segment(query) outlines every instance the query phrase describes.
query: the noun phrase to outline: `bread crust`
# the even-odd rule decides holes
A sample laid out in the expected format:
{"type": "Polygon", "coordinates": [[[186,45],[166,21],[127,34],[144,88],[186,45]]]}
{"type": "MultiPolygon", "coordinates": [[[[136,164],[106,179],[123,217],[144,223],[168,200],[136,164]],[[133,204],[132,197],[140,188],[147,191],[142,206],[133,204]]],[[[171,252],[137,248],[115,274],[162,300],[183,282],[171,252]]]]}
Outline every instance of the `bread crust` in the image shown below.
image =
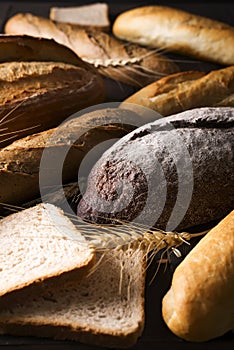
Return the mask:
{"type": "MultiPolygon", "coordinates": [[[[145,316],[144,304],[146,264],[145,257],[145,251],[136,246],[131,247],[126,245],[125,249],[117,248],[104,253],[101,264],[89,275],[84,278],[79,285],[74,281],[66,288],[57,288],[50,294],[45,291],[36,299],[31,295],[26,302],[15,305],[9,305],[8,309],[0,312],[0,333],[24,336],[52,337],[56,339],[77,341],[88,344],[97,345],[109,348],[127,348],[133,346],[142,334],[144,328],[145,316]],[[122,288],[120,293],[119,278],[122,273],[122,288]]],[[[101,258],[101,253],[97,255],[97,260],[101,258]]]]}
{"type": "Polygon", "coordinates": [[[233,187],[233,139],[234,131],[233,127],[234,113],[234,108],[210,108],[197,108],[154,121],[131,132],[107,150],[92,168],[88,178],[88,183],[85,194],[79,203],[77,213],[82,218],[97,223],[118,222],[119,220],[128,222],[137,219],[143,224],[148,223],[152,226],[166,230],[177,230],[207,223],[220,218],[232,209],[234,204],[233,187]],[[188,202],[188,206],[181,217],[185,203],[184,199],[178,203],[177,199],[179,186],[184,187],[183,194],[190,189],[191,197],[188,202]],[[170,220],[171,215],[177,206],[175,219],[173,226],[170,220]],[[188,157],[191,168],[181,164],[188,157]],[[165,202],[161,194],[166,182],[165,202]],[[158,173],[160,167],[163,173],[161,180],[158,173]],[[179,176],[180,171],[183,174],[180,181],[179,176]],[[160,213],[155,215],[160,208],[160,213]],[[116,191],[120,186],[121,190],[116,191]]]}
{"type": "MultiPolygon", "coordinates": [[[[142,125],[155,116],[149,114],[147,118],[131,111],[122,109],[111,109],[107,108],[78,116],[59,127],[25,137],[12,143],[0,151],[0,202],[12,204],[20,204],[31,200],[39,195],[39,168],[42,155],[45,148],[54,153],[54,159],[60,159],[60,155],[64,148],[69,147],[69,151],[63,165],[63,177],[64,183],[76,180],[80,164],[87,153],[95,146],[103,141],[118,138],[123,136],[134,129],[136,124],[142,125]],[[128,119],[129,125],[122,123],[123,118],[128,119]],[[14,191],[11,190],[14,186],[14,191]]],[[[52,179],[56,175],[57,169],[51,169],[48,173],[48,178],[52,179]]]]}
{"type": "MultiPolygon", "coordinates": [[[[37,296],[44,292],[53,291],[54,289],[74,282],[78,283],[95,263],[95,253],[94,249],[85,239],[80,232],[65,215],[61,209],[53,205],[42,203],[34,207],[23,210],[10,215],[0,221],[1,242],[6,248],[3,254],[3,266],[1,277],[2,282],[0,292],[0,309],[6,308],[16,303],[26,299],[31,295],[37,296]],[[42,269],[34,264],[32,260],[38,257],[34,256],[29,259],[30,247],[22,247],[22,240],[30,239],[31,248],[37,246],[44,244],[43,248],[39,249],[37,253],[43,255],[44,250],[48,252],[41,265],[41,266],[54,257],[53,254],[58,258],[58,254],[63,263],[59,265],[58,260],[54,260],[55,268],[42,269]],[[9,249],[12,249],[11,254],[15,254],[15,258],[19,261],[18,263],[23,271],[24,276],[20,279],[13,275],[16,271],[17,264],[15,264],[5,267],[6,256],[4,254],[9,254],[9,249]],[[68,266],[64,264],[67,257],[61,256],[61,249],[63,249],[59,243],[66,247],[66,241],[70,239],[72,244],[69,247],[70,254],[74,245],[76,249],[77,260],[74,255],[68,266]],[[7,246],[6,242],[13,237],[17,243],[14,248],[7,246]],[[60,235],[57,225],[60,219],[60,224],[65,226],[63,233],[60,235]],[[50,239],[55,241],[55,247],[53,251],[51,244],[49,249],[46,245],[50,239]],[[34,235],[36,231],[39,236],[43,234],[42,230],[45,230],[45,236],[43,236],[43,244],[41,238],[34,235]],[[13,281],[5,281],[6,272],[13,281]],[[26,221],[32,218],[30,224],[34,229],[30,232],[29,223],[26,221]],[[4,235],[9,226],[12,230],[4,235]],[[50,237],[51,231],[47,226],[52,226],[52,234],[50,237]],[[22,257],[22,249],[26,253],[22,257]],[[16,237],[12,236],[12,231],[15,233],[16,237]],[[38,226],[40,230],[35,230],[38,226]],[[77,238],[77,242],[72,241],[77,238]],[[21,253],[21,259],[18,258],[21,253]]],[[[64,249],[62,253],[69,251],[64,249]]]]}
{"type": "Polygon", "coordinates": [[[191,71],[176,73],[163,78],[145,87],[126,99],[124,102],[138,104],[153,109],[163,116],[167,116],[197,107],[217,106],[234,107],[233,97],[234,91],[234,66],[212,71],[206,74],[203,72],[195,71],[191,71]]]}
{"type": "Polygon", "coordinates": [[[0,64],[0,126],[1,130],[0,141],[0,147],[4,147],[13,141],[28,135],[48,129],[57,125],[72,114],[85,107],[104,101],[105,93],[104,83],[102,77],[90,70],[60,62],[8,62],[0,64]]]}
{"type": "Polygon", "coordinates": [[[109,78],[114,79],[133,86],[142,87],[158,79],[163,75],[170,74],[179,71],[177,65],[170,59],[151,50],[133,44],[127,45],[123,42],[106,33],[100,31],[80,29],[73,25],[66,23],[62,23],[54,22],[46,18],[35,16],[29,13],[19,13],[8,20],[5,26],[5,32],[8,34],[26,34],[34,36],[39,36],[47,38],[52,38],[58,42],[70,48],[85,61],[95,66],[99,72],[109,78]]]}
{"type": "Polygon", "coordinates": [[[234,28],[224,23],[173,8],[162,6],[145,6],[126,11],[118,16],[115,21],[113,27],[113,32],[117,37],[143,45],[156,48],[162,48],[182,54],[189,55],[196,58],[226,65],[234,65],[234,28]]]}
{"type": "Polygon", "coordinates": [[[162,300],[162,314],[165,322],[171,331],[178,336],[187,340],[197,342],[206,341],[223,335],[234,327],[233,319],[234,303],[233,297],[234,291],[234,211],[231,211],[222,221],[206,234],[180,264],[176,269],[174,273],[171,286],[169,290],[162,300]]]}
{"type": "Polygon", "coordinates": [[[92,69],[92,66],[85,62],[76,55],[72,50],[67,47],[63,45],[58,43],[52,39],[48,39],[40,37],[34,37],[26,35],[6,35],[2,34],[0,37],[0,62],[31,61],[38,61],[61,62],[78,66],[85,69],[92,69]]]}

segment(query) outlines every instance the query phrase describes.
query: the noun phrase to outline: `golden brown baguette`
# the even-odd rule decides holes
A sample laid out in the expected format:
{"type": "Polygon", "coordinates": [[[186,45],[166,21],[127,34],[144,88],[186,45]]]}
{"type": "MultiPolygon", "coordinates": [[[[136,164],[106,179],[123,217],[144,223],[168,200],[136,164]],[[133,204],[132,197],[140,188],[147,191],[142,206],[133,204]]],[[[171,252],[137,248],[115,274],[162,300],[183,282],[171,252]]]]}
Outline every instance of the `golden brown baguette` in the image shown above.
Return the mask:
{"type": "Polygon", "coordinates": [[[178,67],[170,60],[164,56],[156,53],[155,51],[132,44],[127,44],[105,33],[99,31],[80,29],[70,24],[54,22],[46,18],[35,16],[29,13],[20,13],[7,20],[4,31],[8,34],[25,34],[33,36],[48,38],[52,38],[56,41],[70,48],[85,61],[93,65],[98,68],[99,72],[110,78],[117,80],[130,85],[141,87],[146,85],[158,79],[162,76],[179,71],[178,67]]]}
{"type": "Polygon", "coordinates": [[[207,74],[203,72],[194,71],[190,71],[173,74],[163,78],[145,87],[126,99],[124,102],[138,104],[150,108],[165,116],[177,113],[190,109],[198,107],[227,106],[234,107],[234,65],[220,70],[214,70],[207,74]]]}
{"type": "Polygon", "coordinates": [[[178,336],[189,341],[206,341],[224,334],[234,328],[234,318],[233,320],[234,309],[234,211],[232,211],[216,226],[209,232],[208,232],[185,258],[176,269],[173,276],[171,288],[164,297],[162,301],[162,312],[164,320],[171,331],[178,336]]]}
{"type": "Polygon", "coordinates": [[[78,57],[72,50],[67,47],[63,45],[58,43],[52,39],[49,39],[37,37],[33,37],[25,35],[6,35],[2,34],[0,37],[0,62],[21,61],[46,61],[61,62],[79,66],[85,69],[93,69],[93,67],[78,57]]]}
{"type": "Polygon", "coordinates": [[[173,8],[162,6],[146,6],[133,9],[120,14],[116,19],[113,26],[113,33],[119,38],[154,48],[158,48],[165,49],[179,53],[192,56],[196,58],[226,65],[234,65],[234,28],[224,23],[173,8]]]}
{"type": "MultiPolygon", "coordinates": [[[[40,164],[43,152],[46,146],[47,153],[51,152],[52,161],[48,165],[48,172],[46,175],[51,186],[51,189],[48,185],[48,192],[58,185],[54,180],[57,179],[58,165],[65,150],[70,149],[63,164],[63,179],[64,183],[71,181],[76,180],[80,164],[87,153],[95,146],[103,141],[113,139],[120,138],[137,127],[134,125],[142,125],[154,119],[154,114],[141,115],[132,111],[121,109],[114,109],[106,108],[81,115],[73,118],[57,128],[52,129],[17,140],[10,145],[0,150],[0,203],[20,204],[31,200],[35,197],[39,196],[39,174],[40,164]],[[127,119],[127,123],[123,122],[127,119]]],[[[109,146],[105,142],[99,150],[100,154],[109,146]]],[[[96,162],[98,155],[97,149],[94,158],[90,162],[96,162]]]]}
{"type": "Polygon", "coordinates": [[[105,95],[105,90],[102,77],[91,70],[59,62],[9,62],[0,64],[0,147],[3,147],[15,140],[30,134],[44,130],[57,125],[67,117],[73,113],[81,109],[104,101],[105,95]]]}

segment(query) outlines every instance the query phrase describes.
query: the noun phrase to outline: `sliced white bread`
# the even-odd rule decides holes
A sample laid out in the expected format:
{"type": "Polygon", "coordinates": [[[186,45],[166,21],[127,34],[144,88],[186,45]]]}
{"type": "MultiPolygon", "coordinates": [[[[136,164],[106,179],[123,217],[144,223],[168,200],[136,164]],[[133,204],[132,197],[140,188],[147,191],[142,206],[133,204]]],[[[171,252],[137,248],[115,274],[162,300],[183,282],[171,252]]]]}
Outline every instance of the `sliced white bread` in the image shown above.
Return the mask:
{"type": "Polygon", "coordinates": [[[142,333],[144,325],[144,314],[145,260],[145,254],[142,250],[130,247],[125,250],[116,248],[110,251],[102,258],[101,263],[96,265],[92,273],[84,277],[80,284],[75,282],[67,288],[58,289],[52,293],[45,293],[37,298],[33,297],[7,309],[0,311],[0,334],[7,334],[28,336],[51,337],[58,339],[67,339],[79,341],[83,343],[109,347],[125,348],[134,345],[142,333]]]}
{"type": "Polygon", "coordinates": [[[50,19],[59,22],[64,22],[81,26],[86,27],[90,27],[104,31],[108,31],[110,28],[109,11],[109,7],[107,3],[93,3],[93,4],[71,7],[52,7],[50,10],[50,19]]]}
{"type": "Polygon", "coordinates": [[[94,251],[85,239],[65,215],[62,210],[51,204],[40,204],[31,208],[13,214],[5,218],[0,221],[0,307],[7,306],[9,302],[15,301],[22,298],[22,293],[31,294],[34,289],[40,293],[40,288],[51,288],[55,285],[62,285],[68,280],[74,279],[79,280],[88,269],[93,265],[95,256],[94,251]]]}

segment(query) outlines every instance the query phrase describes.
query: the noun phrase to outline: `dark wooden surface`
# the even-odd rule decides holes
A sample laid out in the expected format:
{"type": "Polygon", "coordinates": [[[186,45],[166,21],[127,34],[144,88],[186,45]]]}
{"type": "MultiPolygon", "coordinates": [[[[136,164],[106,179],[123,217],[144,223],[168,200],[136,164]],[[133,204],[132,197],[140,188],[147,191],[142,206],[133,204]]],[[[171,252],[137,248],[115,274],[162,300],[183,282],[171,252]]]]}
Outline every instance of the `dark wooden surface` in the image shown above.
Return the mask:
{"type": "MultiPolygon", "coordinates": [[[[214,340],[204,343],[192,343],[186,342],[178,338],[168,330],[162,319],[161,312],[161,301],[163,296],[169,288],[172,275],[172,269],[162,265],[153,281],[151,285],[149,283],[157,268],[157,261],[147,270],[146,297],[146,317],[145,328],[142,336],[134,348],[136,350],[166,349],[181,350],[212,350],[230,350],[234,348],[234,338],[233,333],[229,332],[224,336],[214,340]]],[[[234,25],[234,3],[225,1],[220,2],[214,1],[209,2],[197,1],[174,1],[107,1],[110,5],[110,18],[113,21],[118,13],[137,6],[152,4],[166,5],[189,11],[193,13],[216,19],[234,25]]],[[[101,348],[68,341],[64,342],[47,339],[4,336],[0,336],[0,350],[5,349],[28,349],[37,350],[41,349],[58,350],[96,350],[101,348]]],[[[0,31],[3,32],[4,24],[7,19],[18,12],[30,12],[36,15],[48,17],[50,6],[69,6],[91,3],[95,1],[48,1],[0,1],[0,31]]],[[[205,63],[201,68],[207,69],[207,64],[205,63]]],[[[193,69],[192,63],[190,68],[193,69]]]]}

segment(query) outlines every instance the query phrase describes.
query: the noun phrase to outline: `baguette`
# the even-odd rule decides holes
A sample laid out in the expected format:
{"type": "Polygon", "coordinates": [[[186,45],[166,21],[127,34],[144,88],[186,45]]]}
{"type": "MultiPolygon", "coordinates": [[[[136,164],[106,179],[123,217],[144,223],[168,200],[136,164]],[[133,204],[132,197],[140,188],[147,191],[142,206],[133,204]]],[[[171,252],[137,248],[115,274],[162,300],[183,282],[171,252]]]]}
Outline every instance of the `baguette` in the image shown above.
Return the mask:
{"type": "Polygon", "coordinates": [[[93,167],[89,175],[86,192],[78,205],[77,212],[82,219],[98,223],[114,222],[119,220],[128,222],[136,220],[142,224],[156,227],[167,231],[182,229],[207,223],[220,218],[231,210],[234,205],[234,191],[233,187],[234,175],[234,154],[233,150],[234,122],[234,108],[223,107],[207,108],[194,109],[160,119],[136,129],[124,137],[106,151],[93,167]]]}
{"type": "Polygon", "coordinates": [[[116,19],[113,25],[113,33],[119,38],[154,48],[158,48],[165,49],[204,60],[225,65],[234,65],[234,28],[224,23],[173,8],[162,6],[146,6],[133,9],[120,14],[116,19]]]}
{"type": "Polygon", "coordinates": [[[123,42],[105,33],[99,31],[80,29],[70,24],[54,22],[46,18],[35,16],[29,13],[24,14],[20,13],[7,20],[4,31],[8,34],[25,34],[38,37],[38,36],[51,39],[52,38],[59,43],[64,45],[70,48],[80,57],[85,61],[93,65],[98,69],[100,73],[109,78],[114,79],[133,86],[141,87],[150,83],[158,79],[163,75],[173,73],[179,70],[177,66],[168,58],[153,51],[134,44],[127,45],[123,42]]]}
{"type": "Polygon", "coordinates": [[[234,311],[234,238],[234,211],[232,210],[221,222],[207,233],[184,259],[176,269],[174,273],[170,289],[162,299],[162,313],[164,321],[172,332],[183,339],[196,342],[207,341],[223,335],[229,331],[234,329],[234,321],[233,317],[234,311]]]}
{"type": "MultiPolygon", "coordinates": [[[[134,345],[143,332],[145,315],[144,308],[145,270],[145,251],[129,247],[125,249],[113,249],[105,253],[100,265],[79,283],[75,281],[66,288],[58,288],[51,293],[44,292],[37,298],[33,295],[26,300],[22,300],[18,305],[9,304],[8,309],[0,311],[0,333],[25,336],[51,337],[57,339],[79,341],[83,343],[102,346],[109,348],[126,348],[134,345]]],[[[97,259],[101,258],[102,254],[97,254],[97,259]]]]}
{"type": "Polygon", "coordinates": [[[163,78],[145,87],[126,99],[124,102],[138,104],[153,109],[163,116],[167,116],[197,107],[210,107],[215,106],[234,107],[234,66],[212,71],[206,75],[204,72],[192,71],[176,73],[163,78]]]}
{"type": "Polygon", "coordinates": [[[14,140],[21,138],[27,135],[45,130],[58,125],[63,120],[79,110],[94,104],[103,102],[105,93],[104,84],[102,78],[90,70],[75,66],[59,62],[9,62],[0,64],[0,130],[0,148],[9,144],[14,140]]]}
{"type": "MultiPolygon", "coordinates": [[[[142,125],[147,122],[154,120],[155,114],[142,115],[128,110],[113,108],[107,108],[76,116],[59,127],[25,137],[14,142],[0,151],[0,203],[21,204],[39,196],[39,174],[41,158],[45,149],[53,155],[53,159],[48,166],[50,170],[47,175],[48,179],[52,188],[48,188],[48,191],[59,184],[54,182],[57,177],[58,167],[64,150],[70,148],[63,165],[63,177],[64,183],[77,179],[78,170],[81,163],[86,154],[95,146],[101,142],[106,140],[118,138],[125,135],[136,127],[135,125],[142,125]]],[[[108,146],[105,142],[99,150],[100,155],[108,146]]],[[[98,154],[95,154],[92,164],[98,159],[98,154]]]]}
{"type": "Polygon", "coordinates": [[[63,22],[73,24],[77,26],[82,27],[88,29],[96,29],[102,31],[108,32],[110,29],[109,8],[107,3],[94,3],[92,4],[84,5],[80,6],[68,7],[54,7],[50,8],[50,12],[49,16],[51,20],[58,22],[63,22]]]}
{"type": "Polygon", "coordinates": [[[53,205],[43,203],[31,208],[20,211],[0,220],[0,242],[1,258],[0,281],[0,308],[4,308],[18,301],[23,301],[26,296],[37,295],[44,291],[52,290],[55,286],[59,287],[65,283],[75,280],[77,284],[93,265],[95,256],[94,249],[90,247],[88,242],[64,214],[62,210],[53,205]]]}

